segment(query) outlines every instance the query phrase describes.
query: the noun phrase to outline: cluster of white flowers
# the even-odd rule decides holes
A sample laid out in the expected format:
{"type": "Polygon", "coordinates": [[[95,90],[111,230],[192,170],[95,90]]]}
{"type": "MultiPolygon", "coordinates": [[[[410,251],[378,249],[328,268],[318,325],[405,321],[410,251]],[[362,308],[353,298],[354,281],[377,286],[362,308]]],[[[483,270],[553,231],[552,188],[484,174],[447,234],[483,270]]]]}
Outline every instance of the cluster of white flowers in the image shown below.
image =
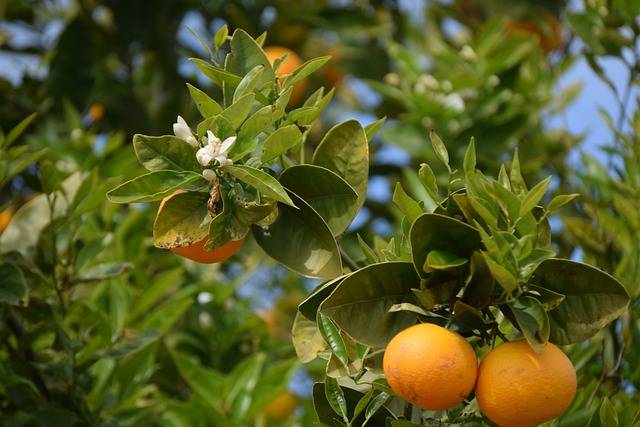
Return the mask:
{"type": "Polygon", "coordinates": [[[227,157],[227,152],[236,140],[236,137],[230,137],[222,141],[209,130],[207,132],[207,141],[203,148],[193,135],[191,130],[182,117],[178,115],[177,122],[173,126],[174,134],[179,138],[184,140],[195,148],[200,147],[196,153],[196,158],[199,164],[205,167],[203,174],[204,178],[210,181],[216,179],[216,174],[214,170],[208,167],[213,161],[217,162],[219,166],[233,165],[233,161],[227,157]]]}

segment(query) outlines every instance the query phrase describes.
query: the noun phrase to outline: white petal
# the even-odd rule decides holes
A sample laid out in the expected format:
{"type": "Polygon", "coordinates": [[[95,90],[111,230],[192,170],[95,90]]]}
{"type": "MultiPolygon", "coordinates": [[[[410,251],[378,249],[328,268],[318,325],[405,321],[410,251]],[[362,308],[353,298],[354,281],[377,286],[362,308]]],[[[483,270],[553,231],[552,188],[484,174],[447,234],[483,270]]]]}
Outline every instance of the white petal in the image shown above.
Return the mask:
{"type": "Polygon", "coordinates": [[[220,139],[215,136],[212,131],[208,130],[207,132],[208,140],[208,144],[211,145],[216,145],[220,143],[220,139]]]}
{"type": "Polygon", "coordinates": [[[225,153],[226,153],[231,146],[235,142],[236,138],[235,135],[234,137],[230,137],[228,138],[223,142],[220,150],[225,153]]]}
{"type": "Polygon", "coordinates": [[[196,138],[191,135],[189,135],[189,136],[186,140],[193,148],[194,146],[194,148],[199,146],[199,144],[196,138]]]}
{"type": "Polygon", "coordinates": [[[203,173],[203,177],[209,181],[213,181],[216,177],[216,172],[211,169],[204,169],[202,175],[203,173]]]}

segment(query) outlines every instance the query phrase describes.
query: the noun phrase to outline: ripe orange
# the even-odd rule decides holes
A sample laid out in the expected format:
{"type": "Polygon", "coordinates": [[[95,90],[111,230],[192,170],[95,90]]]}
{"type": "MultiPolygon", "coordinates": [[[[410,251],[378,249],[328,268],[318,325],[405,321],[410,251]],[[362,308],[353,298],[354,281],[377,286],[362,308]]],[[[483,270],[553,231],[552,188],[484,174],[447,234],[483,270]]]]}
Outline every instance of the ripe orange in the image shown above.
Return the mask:
{"type": "Polygon", "coordinates": [[[475,353],[471,345],[461,335],[437,325],[425,323],[412,326],[400,332],[389,343],[383,356],[383,368],[388,384],[401,398],[426,410],[445,410],[461,403],[471,392],[476,382],[478,366],[475,353]]]}
{"type": "Polygon", "coordinates": [[[0,213],[0,235],[8,225],[11,220],[12,216],[12,212],[8,209],[1,212],[0,213]]]}
{"type": "Polygon", "coordinates": [[[561,47],[563,41],[561,23],[557,18],[547,12],[543,12],[541,17],[521,19],[522,20],[510,20],[507,26],[507,32],[521,31],[538,36],[540,47],[546,54],[561,47]]]}
{"type": "Polygon", "coordinates": [[[284,421],[289,418],[296,408],[299,402],[297,396],[287,390],[285,390],[274,398],[264,410],[263,413],[269,419],[277,421],[284,421]]]}
{"type": "Polygon", "coordinates": [[[556,418],[565,412],[573,401],[576,391],[576,372],[570,360],[556,345],[548,343],[540,354],[534,351],[525,339],[503,344],[490,351],[483,359],[479,368],[475,394],[481,412],[494,422],[502,427],[534,427],[541,423],[556,418]]]}
{"type": "MultiPolygon", "coordinates": [[[[268,46],[263,49],[272,65],[275,63],[276,59],[281,59],[283,56],[288,55],[284,61],[280,63],[277,73],[278,76],[288,75],[294,71],[303,64],[303,62],[299,55],[290,49],[282,46],[268,46]]],[[[294,85],[289,103],[296,105],[302,98],[306,88],[306,80],[302,80],[294,85]]],[[[282,84],[285,78],[281,76],[280,83],[282,84]]]]}
{"type": "MultiPolygon", "coordinates": [[[[230,241],[222,246],[208,251],[204,249],[204,247],[208,241],[208,237],[205,238],[195,243],[185,246],[169,248],[171,251],[178,255],[200,263],[208,264],[221,262],[229,258],[235,253],[237,252],[244,242],[244,239],[230,241]]],[[[165,202],[175,195],[184,192],[184,190],[178,190],[171,195],[163,199],[160,204],[158,212],[161,210],[165,202]]]]}

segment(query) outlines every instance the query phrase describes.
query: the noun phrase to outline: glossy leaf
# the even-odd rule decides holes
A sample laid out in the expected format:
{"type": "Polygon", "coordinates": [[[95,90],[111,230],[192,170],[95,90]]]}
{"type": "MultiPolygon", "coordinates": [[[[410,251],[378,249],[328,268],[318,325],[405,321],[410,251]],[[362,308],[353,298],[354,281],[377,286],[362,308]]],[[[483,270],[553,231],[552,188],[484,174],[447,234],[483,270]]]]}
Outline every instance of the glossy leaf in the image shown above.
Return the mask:
{"type": "Polygon", "coordinates": [[[283,89],[285,90],[288,88],[301,81],[317,70],[332,58],[329,56],[323,56],[308,60],[297,68],[285,81],[283,85],[283,89]]]}
{"type": "Polygon", "coordinates": [[[311,163],[330,170],[345,180],[356,192],[358,196],[358,203],[352,207],[354,214],[358,212],[364,203],[367,189],[369,162],[369,150],[367,137],[360,123],[355,120],[348,120],[331,128],[315,150],[311,163]]]}
{"type": "Polygon", "coordinates": [[[338,383],[337,380],[330,377],[326,377],[324,387],[326,400],[334,411],[337,414],[341,417],[344,422],[349,422],[347,403],[342,389],[338,383]]]}
{"type": "Polygon", "coordinates": [[[472,252],[481,247],[480,235],[476,229],[460,221],[443,215],[437,214],[426,213],[416,219],[411,228],[410,234],[410,238],[414,263],[419,274],[424,277],[427,273],[422,269],[427,260],[428,254],[432,251],[442,251],[450,253],[460,258],[469,258],[472,252]]]}
{"type": "Polygon", "coordinates": [[[332,279],[342,274],[342,264],[338,247],[330,230],[327,225],[317,213],[305,202],[294,194],[289,193],[298,209],[285,205],[280,205],[278,218],[273,224],[266,226],[253,226],[252,231],[257,242],[269,256],[291,269],[305,276],[323,279],[332,279]]]}
{"type": "Polygon", "coordinates": [[[244,76],[242,80],[239,84],[234,94],[233,101],[235,103],[242,97],[246,94],[251,93],[258,84],[263,72],[264,72],[265,66],[261,64],[255,67],[244,76]]]}
{"type": "Polygon", "coordinates": [[[217,67],[199,58],[192,58],[190,59],[203,73],[203,74],[213,81],[218,86],[228,85],[234,88],[238,86],[243,78],[230,72],[217,67]]]}
{"type": "Polygon", "coordinates": [[[417,305],[418,302],[411,289],[419,287],[419,279],[411,263],[403,262],[390,262],[369,265],[353,273],[344,279],[320,306],[320,312],[335,321],[339,328],[344,331],[358,342],[373,347],[382,348],[399,332],[416,322],[416,316],[403,312],[389,312],[392,306],[406,302],[417,305]]]}
{"type": "Polygon", "coordinates": [[[174,136],[167,135],[155,137],[136,134],[133,138],[133,143],[136,155],[141,165],[150,171],[170,170],[179,171],[192,171],[199,172],[202,168],[197,162],[195,154],[195,148],[191,147],[187,142],[174,136]]]}
{"type": "Polygon", "coordinates": [[[345,367],[348,363],[348,358],[347,349],[344,341],[340,334],[340,332],[332,320],[324,316],[318,311],[317,322],[318,328],[323,338],[328,345],[332,352],[340,361],[345,367]]]}
{"type": "MultiPolygon", "coordinates": [[[[332,427],[337,426],[336,422],[344,422],[343,418],[334,411],[325,395],[325,383],[314,383],[312,392],[313,405],[319,422],[332,427]]],[[[354,416],[356,407],[366,394],[347,387],[339,386],[345,399],[347,410],[347,420],[351,420],[353,426],[363,425],[365,419],[365,415],[362,411],[358,416],[354,416]]],[[[392,413],[384,407],[381,407],[371,418],[368,425],[373,426],[385,426],[387,417],[393,417],[392,413]]]]}
{"type": "Polygon", "coordinates": [[[299,165],[288,168],[281,174],[280,179],[281,184],[305,200],[325,221],[335,237],[344,233],[355,217],[353,207],[357,202],[358,197],[353,188],[341,177],[327,169],[312,165],[299,165]]]}
{"type": "Polygon", "coordinates": [[[549,338],[550,332],[550,323],[547,313],[541,303],[535,298],[528,296],[522,296],[513,303],[510,306],[518,324],[517,326],[524,335],[531,347],[539,353],[543,350],[549,338]]]}
{"type": "Polygon", "coordinates": [[[243,165],[228,165],[221,168],[226,172],[243,182],[255,188],[260,193],[272,199],[292,207],[296,206],[277,179],[259,169],[243,165]]]}
{"type": "MultiPolygon", "coordinates": [[[[256,84],[256,89],[263,90],[268,84],[272,84],[275,80],[275,73],[266,55],[258,43],[245,31],[241,29],[236,29],[233,33],[232,38],[230,43],[231,51],[227,56],[225,64],[225,69],[229,72],[238,76],[245,76],[257,66],[264,66],[261,76],[256,84]]],[[[225,99],[232,99],[231,92],[228,87],[225,91],[225,99]]],[[[241,81],[233,87],[237,87],[241,81]]]]}
{"type": "Polygon", "coordinates": [[[530,281],[533,284],[565,296],[561,304],[549,312],[549,316],[551,329],[549,341],[559,345],[565,345],[589,339],[600,330],[623,313],[629,302],[629,295],[621,283],[605,272],[587,265],[572,261],[560,259],[550,259],[543,262],[535,271],[530,281]]]}
{"type": "Polygon", "coordinates": [[[464,265],[468,263],[468,259],[459,257],[446,251],[434,250],[428,253],[426,261],[423,267],[423,271],[440,270],[450,270],[464,265]]]}
{"type": "Polygon", "coordinates": [[[154,171],[149,173],[135,178],[120,185],[107,193],[107,199],[114,203],[136,203],[158,201],[172,194],[179,189],[183,189],[189,191],[196,191],[206,187],[210,184],[201,175],[195,172],[165,170],[167,171],[154,171]]]}

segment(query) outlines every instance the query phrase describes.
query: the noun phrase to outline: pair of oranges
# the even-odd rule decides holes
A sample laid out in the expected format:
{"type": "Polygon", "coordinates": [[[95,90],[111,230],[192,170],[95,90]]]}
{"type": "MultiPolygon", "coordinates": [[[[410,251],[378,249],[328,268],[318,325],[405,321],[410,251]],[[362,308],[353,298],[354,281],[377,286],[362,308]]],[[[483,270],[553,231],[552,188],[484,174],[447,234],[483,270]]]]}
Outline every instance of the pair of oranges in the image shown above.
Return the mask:
{"type": "Polygon", "coordinates": [[[475,353],[469,342],[457,333],[434,324],[425,323],[412,326],[402,331],[391,340],[384,354],[383,367],[388,384],[400,397],[423,409],[435,411],[445,410],[461,403],[475,389],[475,397],[482,413],[501,427],[533,427],[543,422],[556,418],[566,411],[572,402],[576,392],[577,383],[575,370],[569,358],[555,345],[548,343],[540,354],[536,353],[525,340],[504,343],[489,352],[483,359],[479,367],[475,353]]]}

